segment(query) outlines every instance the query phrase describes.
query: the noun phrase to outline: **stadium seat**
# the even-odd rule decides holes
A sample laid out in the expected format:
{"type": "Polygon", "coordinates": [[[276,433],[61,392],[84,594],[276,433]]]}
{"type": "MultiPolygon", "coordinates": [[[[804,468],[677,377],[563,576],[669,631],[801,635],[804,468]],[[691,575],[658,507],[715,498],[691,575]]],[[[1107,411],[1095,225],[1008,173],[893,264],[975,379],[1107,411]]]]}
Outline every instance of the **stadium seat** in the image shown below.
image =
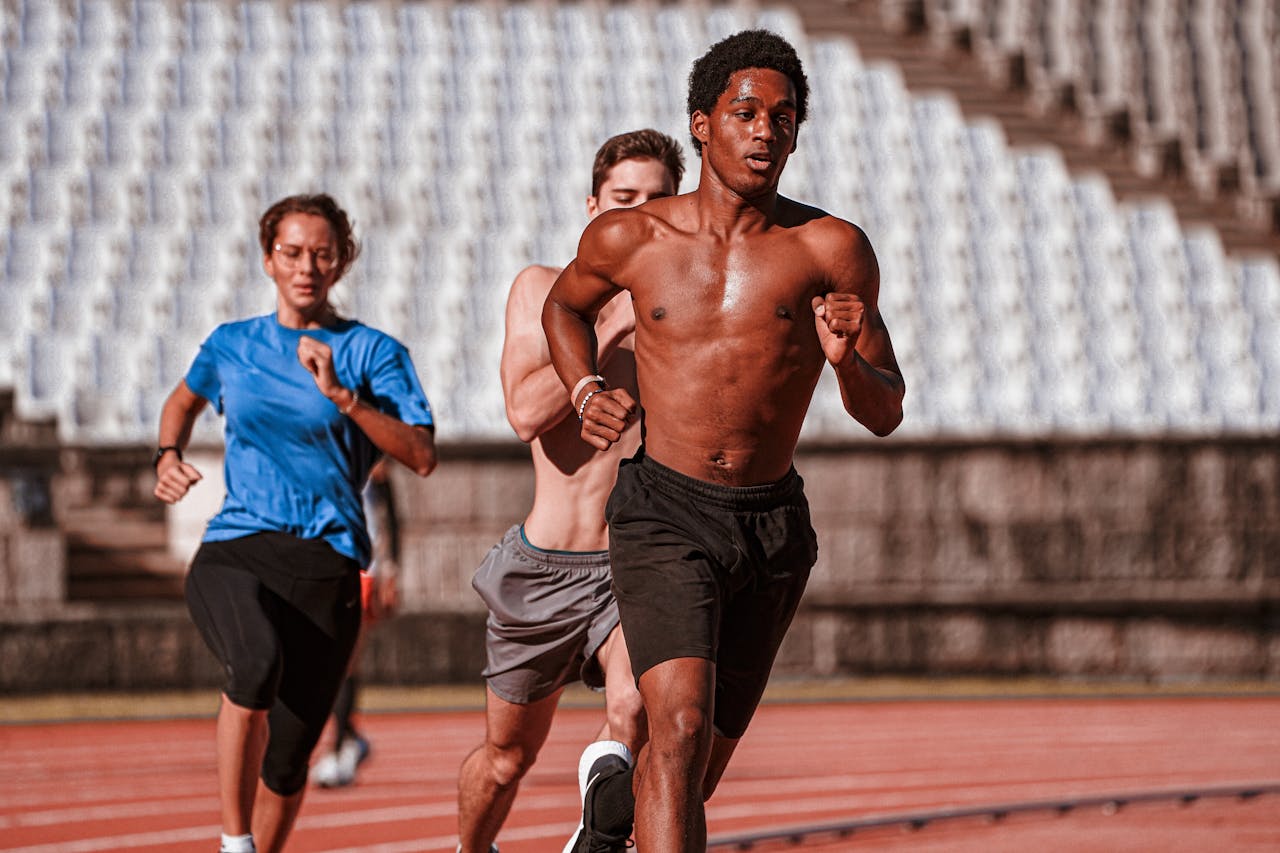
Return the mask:
{"type": "Polygon", "coordinates": [[[78,373],[75,354],[68,339],[43,331],[20,335],[17,355],[15,410],[22,419],[37,420],[57,418],[61,429],[70,428],[70,405],[74,388],[72,381],[78,373]]]}
{"type": "Polygon", "coordinates": [[[41,107],[55,99],[59,88],[60,62],[58,54],[43,45],[31,47],[8,47],[2,52],[4,77],[4,104],[10,109],[17,107],[41,107]]]}
{"type": "Polygon", "coordinates": [[[120,52],[104,48],[82,48],[75,51],[68,51],[61,66],[60,84],[56,89],[56,103],[63,109],[99,110],[103,105],[112,103],[120,96],[124,67],[123,58],[120,52]]]}
{"type": "Polygon", "coordinates": [[[200,57],[204,60],[217,59],[229,53],[234,47],[238,37],[235,18],[235,5],[217,0],[189,0],[183,5],[181,27],[181,35],[185,56],[200,57]]]}
{"type": "Polygon", "coordinates": [[[70,34],[74,27],[69,5],[63,4],[42,3],[37,0],[24,0],[17,5],[18,25],[16,29],[16,40],[19,46],[46,49],[50,46],[60,44],[65,36],[70,34]]]}
{"type": "Polygon", "coordinates": [[[1263,256],[1242,259],[1232,264],[1232,274],[1238,286],[1251,321],[1251,327],[1248,341],[1261,375],[1260,399],[1259,403],[1262,428],[1273,427],[1280,415],[1280,265],[1274,257],[1263,256]]]}
{"type": "MultiPolygon", "coordinates": [[[[96,54],[108,58],[128,44],[128,19],[119,12],[119,5],[112,0],[79,0],[75,5],[77,13],[71,24],[74,35],[74,45],[80,54],[96,54]]],[[[38,0],[27,0],[27,2],[38,2],[38,0]]]]}
{"type": "MultiPolygon", "coordinates": [[[[62,5],[19,0],[6,24],[0,104],[0,225],[4,226],[0,384],[14,384],[34,409],[66,414],[65,434],[80,440],[149,440],[157,408],[208,332],[220,320],[272,310],[253,225],[265,204],[286,193],[324,189],[353,214],[366,252],[340,290],[345,310],[401,336],[412,349],[437,410],[459,437],[509,437],[496,375],[507,286],[527,263],[564,264],[584,227],[590,157],[607,135],[640,126],[657,126],[687,145],[686,191],[698,179],[683,115],[688,65],[709,43],[747,26],[764,25],[793,38],[810,71],[812,112],[781,189],[863,226],[878,254],[883,309],[911,388],[904,435],[1253,429],[1280,410],[1280,284],[1273,260],[1226,259],[1214,234],[1182,228],[1159,201],[1119,207],[1100,175],[1068,175],[1055,151],[1009,149],[997,123],[964,118],[947,97],[910,95],[893,65],[863,62],[852,43],[805,33],[794,10],[759,2],[491,4],[469,0],[396,4],[201,0],[82,0],[62,5]],[[117,329],[142,343],[118,356],[137,362],[108,393],[94,376],[109,367],[108,340],[73,335],[85,322],[117,329]],[[25,336],[52,331],[59,343],[35,346],[25,336]],[[54,376],[67,377],[74,394],[51,391],[54,376]]],[[[940,39],[967,35],[992,68],[1023,60],[1042,99],[1074,93],[1087,124],[1132,112],[1153,152],[1173,143],[1205,181],[1223,180],[1237,162],[1248,193],[1280,190],[1280,134],[1275,93],[1276,22],[1265,0],[1193,4],[1190,19],[1172,5],[1092,0],[1086,16],[1065,2],[933,0],[922,5],[940,39]]],[[[856,434],[831,389],[821,391],[804,434],[815,438],[856,434]]],[[[216,419],[201,418],[202,435],[216,437],[216,419]]]]}

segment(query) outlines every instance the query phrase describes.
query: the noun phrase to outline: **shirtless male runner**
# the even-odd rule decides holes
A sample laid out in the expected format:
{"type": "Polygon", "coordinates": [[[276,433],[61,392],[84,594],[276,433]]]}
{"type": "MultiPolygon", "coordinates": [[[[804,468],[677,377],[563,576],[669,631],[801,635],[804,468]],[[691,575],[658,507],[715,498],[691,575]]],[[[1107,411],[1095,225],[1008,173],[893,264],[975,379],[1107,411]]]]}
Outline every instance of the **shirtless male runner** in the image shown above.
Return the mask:
{"type": "Polygon", "coordinates": [[[622,464],[607,509],[614,588],[631,658],[648,717],[650,736],[635,765],[635,842],[644,853],[703,851],[706,845],[705,800],[711,795],[754,712],[818,551],[803,488],[792,462],[801,426],[824,364],[834,368],[847,413],[876,435],[887,435],[902,421],[903,382],[878,305],[878,268],[872,247],[859,227],[778,194],[778,183],[806,111],[807,81],[793,46],[771,32],[743,31],[716,44],[693,65],[689,86],[690,131],[701,158],[699,187],[693,192],[602,215],[586,226],[576,258],[556,281],[542,314],[554,368],[582,414],[581,436],[602,452],[615,446],[640,413],[631,388],[595,380],[598,356],[591,327],[618,292],[629,291],[636,315],[635,351],[643,411],[643,446],[622,464]]]}
{"type": "MultiPolygon", "coordinates": [[[[604,506],[613,485],[619,461],[639,446],[639,429],[621,430],[614,449],[602,454],[582,442],[576,416],[553,369],[540,321],[543,303],[560,269],[533,265],[517,275],[508,298],[501,375],[508,418],[519,437],[530,444],[535,474],[535,502],[524,523],[510,529],[477,571],[472,584],[490,609],[487,625],[487,721],[485,742],[464,760],[459,779],[459,851],[489,852],[514,800],[520,780],[532,766],[546,738],[563,688],[575,679],[605,690],[606,722],[597,741],[585,750],[579,771],[581,788],[595,762],[626,768],[646,735],[643,714],[612,594],[604,506]]],[[[678,142],[655,130],[641,130],[612,137],[597,152],[586,210],[591,218],[612,208],[629,207],[676,193],[685,167],[678,142]]],[[[634,316],[627,295],[602,306],[594,332],[593,365],[610,385],[636,392],[633,344],[634,316]]],[[[565,850],[602,844],[581,827],[565,850]]],[[[634,803],[628,799],[618,844],[626,841],[634,803]]]]}

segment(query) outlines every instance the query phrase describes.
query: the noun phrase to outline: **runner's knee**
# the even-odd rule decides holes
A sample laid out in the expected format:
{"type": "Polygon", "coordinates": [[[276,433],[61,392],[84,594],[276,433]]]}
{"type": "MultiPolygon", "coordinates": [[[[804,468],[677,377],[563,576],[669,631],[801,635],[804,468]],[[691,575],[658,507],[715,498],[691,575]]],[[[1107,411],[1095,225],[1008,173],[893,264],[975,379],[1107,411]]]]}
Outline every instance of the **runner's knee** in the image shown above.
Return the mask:
{"type": "Polygon", "coordinates": [[[611,738],[630,745],[634,748],[639,735],[645,728],[643,699],[632,683],[622,685],[607,687],[606,700],[606,714],[611,738]]]}
{"type": "Polygon", "coordinates": [[[706,754],[710,747],[712,735],[712,723],[708,710],[689,704],[670,710],[659,720],[653,715],[650,737],[654,749],[663,754],[669,753],[682,758],[692,759],[706,754]]]}
{"type": "Polygon", "coordinates": [[[241,655],[237,660],[229,662],[227,668],[227,682],[224,692],[235,705],[260,711],[271,706],[277,694],[282,674],[282,664],[279,655],[269,651],[252,655],[241,655]]]}
{"type": "Polygon", "coordinates": [[[517,744],[503,747],[490,745],[486,747],[486,755],[492,780],[501,788],[507,788],[518,783],[531,769],[537,758],[537,750],[517,744]]]}
{"type": "Polygon", "coordinates": [[[297,762],[278,761],[269,754],[264,759],[261,777],[264,785],[273,792],[283,797],[291,796],[304,788],[306,783],[308,771],[308,765],[307,761],[297,762]]]}

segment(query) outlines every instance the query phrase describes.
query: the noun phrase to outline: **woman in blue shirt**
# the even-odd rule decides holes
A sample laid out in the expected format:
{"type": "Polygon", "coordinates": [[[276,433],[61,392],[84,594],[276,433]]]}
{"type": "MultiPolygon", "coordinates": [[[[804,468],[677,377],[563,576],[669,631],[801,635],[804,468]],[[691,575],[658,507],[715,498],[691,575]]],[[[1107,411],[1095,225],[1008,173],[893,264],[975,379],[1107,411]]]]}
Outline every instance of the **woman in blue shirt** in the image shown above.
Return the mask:
{"type": "Polygon", "coordinates": [[[181,457],[197,417],[210,402],[225,419],[225,501],[211,520],[186,578],[186,596],[193,621],[227,673],[217,724],[217,747],[223,830],[222,851],[281,850],[302,803],[309,761],[345,673],[360,625],[359,568],[369,563],[370,545],[360,494],[371,467],[385,453],[424,477],[436,466],[432,413],[405,347],[389,335],[338,316],[328,299],[331,290],[359,252],[347,214],[328,195],[292,196],[271,205],[258,223],[264,268],[277,290],[276,313],[221,325],[204,341],[191,367],[162,407],[155,495],[169,504],[180,500],[202,475],[181,457]]]}

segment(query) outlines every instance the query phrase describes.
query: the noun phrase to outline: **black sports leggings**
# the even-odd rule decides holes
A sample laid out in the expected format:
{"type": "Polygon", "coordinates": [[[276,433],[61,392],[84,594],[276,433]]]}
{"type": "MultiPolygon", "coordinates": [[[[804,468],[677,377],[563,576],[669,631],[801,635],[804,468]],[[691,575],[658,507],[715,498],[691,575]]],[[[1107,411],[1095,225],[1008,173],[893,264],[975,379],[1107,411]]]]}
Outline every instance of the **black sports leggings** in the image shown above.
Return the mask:
{"type": "Polygon", "coordinates": [[[270,731],[261,777],[270,790],[287,797],[305,786],[310,755],[317,744],[346,671],[358,635],[361,617],[358,565],[320,540],[306,540],[280,533],[260,533],[237,539],[202,543],[187,576],[185,590],[190,613],[205,642],[224,667],[227,678],[224,692],[233,704],[256,710],[267,710],[270,731]]]}

